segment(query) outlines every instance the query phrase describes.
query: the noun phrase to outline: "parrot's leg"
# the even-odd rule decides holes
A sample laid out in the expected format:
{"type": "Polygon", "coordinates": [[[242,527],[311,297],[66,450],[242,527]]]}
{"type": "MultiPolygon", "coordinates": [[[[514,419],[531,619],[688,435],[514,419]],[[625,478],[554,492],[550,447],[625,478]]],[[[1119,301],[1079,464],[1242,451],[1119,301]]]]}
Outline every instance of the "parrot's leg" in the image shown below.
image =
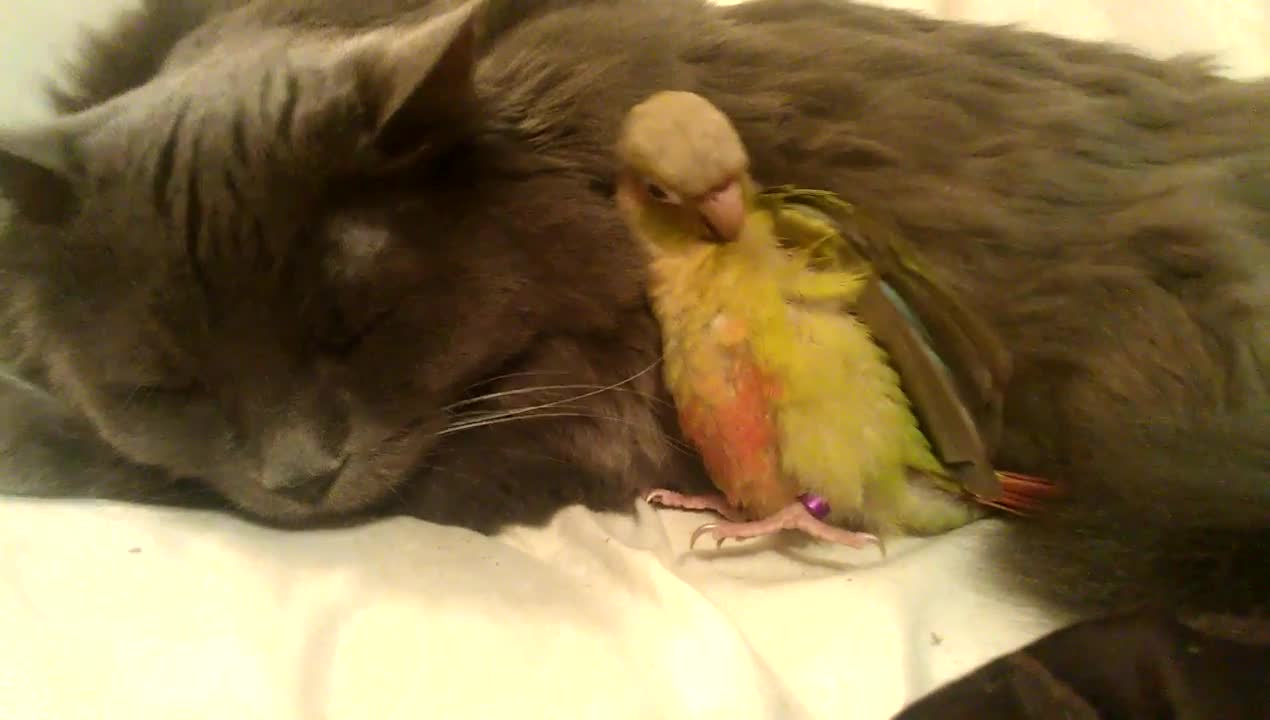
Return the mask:
{"type": "Polygon", "coordinates": [[[858,548],[873,544],[883,547],[881,540],[877,536],[867,533],[851,531],[830,525],[812,515],[800,500],[789,505],[769,517],[757,521],[712,523],[701,526],[694,532],[690,541],[690,549],[702,534],[710,531],[719,547],[727,538],[744,539],[765,536],[788,530],[796,530],[821,541],[858,548]]]}
{"type": "Polygon", "coordinates": [[[669,508],[687,510],[707,510],[712,511],[731,521],[739,522],[745,519],[739,510],[731,505],[722,494],[713,494],[688,495],[661,488],[650,491],[645,497],[645,501],[651,504],[669,508]]]}

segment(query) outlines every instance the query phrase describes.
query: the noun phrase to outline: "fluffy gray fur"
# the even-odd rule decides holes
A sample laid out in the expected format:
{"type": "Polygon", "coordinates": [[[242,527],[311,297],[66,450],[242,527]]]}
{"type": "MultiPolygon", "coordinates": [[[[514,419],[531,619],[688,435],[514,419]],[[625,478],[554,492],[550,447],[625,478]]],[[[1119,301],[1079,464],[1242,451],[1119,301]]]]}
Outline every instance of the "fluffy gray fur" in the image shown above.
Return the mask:
{"type": "Polygon", "coordinates": [[[1202,59],[1150,60],[1120,49],[1009,29],[958,24],[829,0],[767,0],[721,9],[690,0],[492,2],[469,23],[441,14],[458,3],[388,0],[153,1],[87,46],[71,82],[55,93],[63,117],[51,126],[0,135],[0,186],[17,208],[0,241],[0,355],[24,381],[0,386],[0,480],[10,492],[172,500],[203,486],[259,519],[299,526],[395,511],[490,530],[512,522],[538,522],[566,503],[625,508],[647,484],[701,486],[698,463],[682,446],[655,367],[659,342],[642,294],[641,261],[611,207],[611,145],[625,109],[658,89],[699,91],[737,121],[760,181],[830,188],[857,202],[888,208],[949,282],[990,319],[1016,354],[1000,465],[1071,482],[1075,497],[1049,520],[1015,527],[999,548],[1002,567],[1048,598],[1103,608],[1147,601],[1226,610],[1265,607],[1270,499],[1267,373],[1270,351],[1270,83],[1220,79],[1202,59]]]}

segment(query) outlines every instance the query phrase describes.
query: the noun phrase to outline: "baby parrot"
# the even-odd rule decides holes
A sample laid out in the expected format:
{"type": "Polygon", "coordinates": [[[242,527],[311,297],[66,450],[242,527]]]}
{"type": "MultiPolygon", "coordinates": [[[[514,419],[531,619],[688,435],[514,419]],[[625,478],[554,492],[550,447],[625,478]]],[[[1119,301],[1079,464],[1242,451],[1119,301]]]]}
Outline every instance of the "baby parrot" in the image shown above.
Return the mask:
{"type": "Polygon", "coordinates": [[[935,534],[959,527],[981,515],[986,504],[1022,512],[1052,489],[1042,480],[993,470],[989,458],[1000,427],[1001,390],[1009,373],[1009,357],[994,333],[921,269],[893,229],[828,192],[782,188],[761,190],[750,176],[747,152],[731,121],[706,99],[689,92],[661,92],[632,108],[624,122],[618,143],[617,204],[625,223],[649,253],[649,296],[663,333],[663,376],[676,402],[683,434],[697,449],[712,480],[723,496],[690,496],[655,489],[647,499],[664,506],[715,510],[727,520],[701,527],[721,542],[795,529],[825,541],[860,547],[895,533],[935,534]]]}

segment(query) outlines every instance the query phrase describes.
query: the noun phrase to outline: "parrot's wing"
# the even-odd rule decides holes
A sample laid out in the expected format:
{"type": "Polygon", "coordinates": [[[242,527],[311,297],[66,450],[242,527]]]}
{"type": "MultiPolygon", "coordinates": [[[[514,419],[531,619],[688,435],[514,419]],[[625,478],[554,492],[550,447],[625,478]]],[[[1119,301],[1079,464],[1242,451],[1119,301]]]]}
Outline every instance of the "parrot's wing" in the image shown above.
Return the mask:
{"type": "Polygon", "coordinates": [[[1004,392],[1011,370],[1011,356],[996,333],[972,310],[922,266],[914,251],[904,246],[899,230],[879,218],[863,213],[831,192],[782,187],[761,192],[759,201],[777,216],[777,230],[792,249],[809,253],[812,265],[840,268],[866,264],[873,268],[875,278],[853,309],[887,351],[898,370],[906,392],[941,459],[969,491],[986,498],[996,497],[1000,489],[991,461],[1001,432],[1004,392]]]}
{"type": "MultiPolygon", "coordinates": [[[[963,488],[982,498],[996,499],[1002,490],[992,463],[992,453],[983,437],[982,418],[974,417],[955,384],[951,374],[919,330],[920,326],[907,311],[907,306],[890,285],[876,274],[858,299],[855,311],[897,366],[902,386],[941,460],[963,488]]],[[[1001,422],[999,413],[991,418],[993,422],[1001,422]]]]}

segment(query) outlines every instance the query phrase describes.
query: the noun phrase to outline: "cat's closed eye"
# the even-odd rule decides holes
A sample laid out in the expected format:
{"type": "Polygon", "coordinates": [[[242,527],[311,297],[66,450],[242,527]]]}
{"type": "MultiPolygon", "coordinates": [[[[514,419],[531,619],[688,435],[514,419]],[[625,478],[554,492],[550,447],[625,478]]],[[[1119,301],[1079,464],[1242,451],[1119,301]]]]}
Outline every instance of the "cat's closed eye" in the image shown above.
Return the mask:
{"type": "Polygon", "coordinates": [[[103,386],[104,395],[114,402],[126,405],[145,406],[179,406],[187,404],[204,390],[203,386],[196,381],[160,382],[149,384],[113,383],[103,386]]]}
{"type": "Polygon", "coordinates": [[[317,332],[313,340],[314,347],[320,352],[337,359],[347,358],[359,350],[366,340],[374,335],[396,312],[396,306],[368,312],[364,319],[354,320],[336,316],[317,332]]]}

